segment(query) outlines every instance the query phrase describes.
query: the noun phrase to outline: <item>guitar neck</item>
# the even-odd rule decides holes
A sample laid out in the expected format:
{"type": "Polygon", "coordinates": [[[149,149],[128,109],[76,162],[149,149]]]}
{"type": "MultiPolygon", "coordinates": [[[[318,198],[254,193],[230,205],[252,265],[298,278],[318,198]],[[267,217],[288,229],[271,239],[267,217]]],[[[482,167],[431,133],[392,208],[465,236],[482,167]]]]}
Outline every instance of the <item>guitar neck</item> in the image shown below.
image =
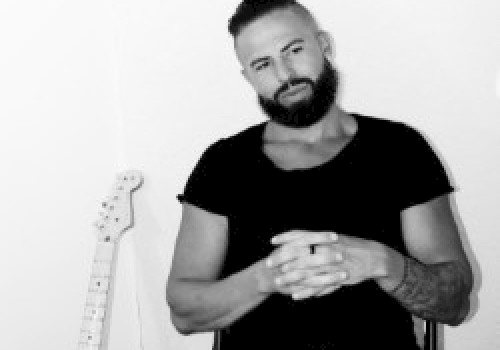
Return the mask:
{"type": "Polygon", "coordinates": [[[90,280],[80,334],[79,345],[79,350],[106,350],[107,346],[107,338],[109,331],[109,325],[111,309],[113,278],[115,267],[115,258],[117,247],[116,241],[100,241],[97,243],[90,280]]]}
{"type": "Polygon", "coordinates": [[[94,258],[91,275],[79,339],[79,350],[106,350],[111,316],[112,292],[117,247],[119,236],[133,225],[133,215],[131,199],[131,193],[142,184],[142,174],[136,170],[130,170],[119,175],[117,181],[114,185],[109,200],[102,203],[101,218],[95,223],[98,230],[98,241],[94,258]]]}

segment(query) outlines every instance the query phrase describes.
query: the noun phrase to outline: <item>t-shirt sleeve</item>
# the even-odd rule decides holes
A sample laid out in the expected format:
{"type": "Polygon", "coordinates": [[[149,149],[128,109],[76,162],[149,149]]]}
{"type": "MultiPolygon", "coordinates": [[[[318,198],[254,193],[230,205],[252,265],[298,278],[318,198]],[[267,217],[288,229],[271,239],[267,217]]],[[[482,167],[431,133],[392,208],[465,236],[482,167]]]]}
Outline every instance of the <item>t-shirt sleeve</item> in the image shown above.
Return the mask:
{"type": "Polygon", "coordinates": [[[224,179],[226,172],[226,160],[224,156],[222,141],[218,141],[208,147],[202,155],[188,179],[183,192],[176,197],[182,203],[188,203],[210,212],[221,215],[226,215],[227,211],[226,209],[228,204],[224,193],[227,191],[227,184],[224,179]]]}
{"type": "Polygon", "coordinates": [[[412,206],[424,203],[439,196],[453,192],[454,188],[450,182],[448,175],[441,161],[427,141],[419,132],[414,129],[406,126],[401,136],[400,145],[397,149],[399,161],[397,165],[398,183],[399,183],[397,195],[401,210],[412,206]]]}

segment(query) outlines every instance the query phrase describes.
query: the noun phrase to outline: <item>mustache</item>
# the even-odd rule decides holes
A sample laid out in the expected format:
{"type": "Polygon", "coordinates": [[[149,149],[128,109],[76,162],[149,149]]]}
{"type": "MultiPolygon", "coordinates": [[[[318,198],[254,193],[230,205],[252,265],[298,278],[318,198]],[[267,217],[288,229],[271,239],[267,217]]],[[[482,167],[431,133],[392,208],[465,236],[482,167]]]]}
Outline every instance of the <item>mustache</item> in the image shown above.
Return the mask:
{"type": "Polygon", "coordinates": [[[274,92],[273,98],[277,103],[278,101],[279,95],[285,92],[292,87],[301,84],[308,84],[312,87],[314,87],[314,83],[311,79],[303,77],[301,78],[292,78],[290,79],[279,87],[275,93],[274,92]]]}

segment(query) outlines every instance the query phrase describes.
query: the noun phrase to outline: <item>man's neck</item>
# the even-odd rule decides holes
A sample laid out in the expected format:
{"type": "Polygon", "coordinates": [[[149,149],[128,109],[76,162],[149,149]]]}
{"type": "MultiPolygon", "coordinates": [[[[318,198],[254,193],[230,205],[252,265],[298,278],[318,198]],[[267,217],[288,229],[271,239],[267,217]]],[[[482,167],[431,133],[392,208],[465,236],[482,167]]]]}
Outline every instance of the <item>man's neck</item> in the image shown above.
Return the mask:
{"type": "Polygon", "coordinates": [[[282,142],[317,143],[329,139],[333,139],[342,138],[351,133],[349,123],[350,125],[349,115],[340,109],[335,105],[333,105],[329,112],[318,122],[308,127],[300,128],[287,127],[272,121],[268,122],[264,135],[264,140],[268,142],[282,142]]]}

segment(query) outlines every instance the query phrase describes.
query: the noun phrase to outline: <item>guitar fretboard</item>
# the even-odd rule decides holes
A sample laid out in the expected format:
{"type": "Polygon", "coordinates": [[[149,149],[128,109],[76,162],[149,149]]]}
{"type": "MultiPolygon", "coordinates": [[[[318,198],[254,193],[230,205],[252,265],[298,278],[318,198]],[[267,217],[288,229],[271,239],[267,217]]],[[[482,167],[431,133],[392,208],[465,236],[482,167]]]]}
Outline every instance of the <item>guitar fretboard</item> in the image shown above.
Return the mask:
{"type": "Polygon", "coordinates": [[[106,342],[104,338],[107,333],[105,329],[107,323],[108,311],[108,307],[110,302],[113,271],[114,266],[116,243],[111,241],[102,241],[97,243],[88,290],[81,330],[80,331],[79,350],[105,350],[106,342]]]}

